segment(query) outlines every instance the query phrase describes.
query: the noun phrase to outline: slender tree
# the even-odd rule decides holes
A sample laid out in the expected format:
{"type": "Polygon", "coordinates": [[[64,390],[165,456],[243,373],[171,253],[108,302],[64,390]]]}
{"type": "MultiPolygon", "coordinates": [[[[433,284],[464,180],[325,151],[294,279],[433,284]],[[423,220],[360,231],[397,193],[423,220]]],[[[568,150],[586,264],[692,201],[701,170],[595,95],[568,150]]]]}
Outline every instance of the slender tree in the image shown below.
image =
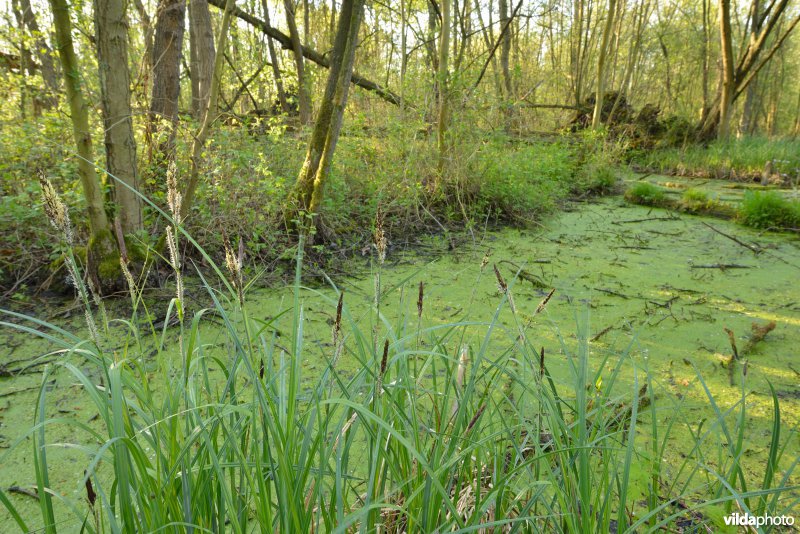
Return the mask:
{"type": "Polygon", "coordinates": [[[88,105],[81,88],[81,78],[72,38],[69,8],[66,0],[50,0],[55,34],[55,43],[54,48],[58,53],[62,68],[67,99],[69,104],[74,139],[78,157],[78,169],[83,191],[90,234],[89,245],[87,251],[87,263],[90,276],[101,286],[106,273],[101,273],[100,264],[109,261],[117,251],[112,238],[111,227],[104,208],[104,197],[100,181],[94,167],[94,156],[89,122],[88,105]]]}
{"type": "MultiPolygon", "coordinates": [[[[513,98],[513,88],[509,62],[512,43],[512,31],[503,31],[501,36],[500,53],[500,64],[502,73],[503,83],[504,114],[506,121],[506,129],[510,131],[511,125],[511,115],[512,111],[511,107],[513,98]]],[[[499,0],[499,20],[502,27],[506,27],[510,22],[508,0],[499,0]]]]}
{"type": "Polygon", "coordinates": [[[291,217],[306,214],[316,218],[322,201],[343,119],[358,41],[358,34],[363,16],[364,0],[343,0],[340,11],[328,79],[309,143],[305,159],[295,186],[297,205],[291,217]]]}
{"type": "Polygon", "coordinates": [[[147,95],[150,85],[152,66],[152,52],[154,36],[154,31],[151,19],[142,1],[143,0],[133,0],[143,31],[142,36],[144,47],[140,64],[138,68],[139,73],[134,84],[134,92],[144,101],[148,101],[147,95]]]}
{"type": "MultiPolygon", "coordinates": [[[[267,37],[267,45],[275,84],[279,103],[283,113],[290,114],[290,109],[286,95],[278,56],[272,39],[267,37]]],[[[264,15],[264,20],[268,26],[271,26],[269,12],[269,8],[267,0],[262,0],[262,8],[264,15]]]]}
{"type": "MultiPolygon", "coordinates": [[[[742,110],[742,115],[739,129],[741,133],[754,135],[757,124],[757,113],[756,109],[757,89],[757,77],[747,89],[745,99],[742,110]]],[[[752,0],[748,18],[749,42],[751,46],[756,42],[763,23],[760,0],[752,0]]]]}
{"type": "Polygon", "coordinates": [[[290,37],[292,50],[295,62],[298,86],[297,88],[298,102],[301,124],[305,125],[310,123],[311,119],[311,103],[307,77],[306,76],[302,48],[303,48],[297,28],[293,0],[284,0],[285,14],[290,37]]]}
{"type": "Polygon", "coordinates": [[[442,179],[447,165],[448,151],[448,142],[447,138],[448,128],[448,118],[449,92],[448,81],[449,73],[450,33],[451,29],[450,18],[450,0],[441,0],[441,13],[442,19],[439,43],[438,68],[438,83],[439,91],[437,135],[437,143],[439,154],[438,178],[442,179]]]}
{"type": "MultiPolygon", "coordinates": [[[[29,90],[28,78],[34,74],[33,61],[32,55],[25,34],[25,26],[21,10],[15,0],[12,4],[12,8],[18,27],[19,40],[18,45],[19,50],[20,96],[19,107],[21,120],[25,121],[27,117],[27,102],[30,91],[29,90]]],[[[34,96],[34,115],[40,115],[40,106],[34,96]]]]}
{"type": "Polygon", "coordinates": [[[616,10],[616,0],[609,0],[608,5],[608,10],[601,43],[597,65],[597,77],[595,99],[592,121],[592,128],[597,129],[602,123],[602,111],[604,104],[605,92],[606,65],[609,43],[613,29],[616,10]]]}
{"type": "Polygon", "coordinates": [[[39,103],[46,108],[51,108],[57,104],[59,92],[58,75],[56,71],[53,59],[52,51],[46,41],[44,34],[40,29],[35,14],[31,5],[30,0],[14,0],[18,7],[24,26],[32,37],[34,53],[37,57],[46,93],[38,99],[39,103]]]}
{"type": "Polygon", "coordinates": [[[130,77],[128,63],[128,43],[126,11],[126,2],[122,0],[94,0],[94,14],[97,56],[103,115],[107,171],[120,182],[114,182],[114,194],[121,226],[124,233],[132,233],[142,229],[142,206],[140,198],[137,194],[139,190],[136,155],[136,144],[133,132],[130,99],[130,77]]]}
{"type": "Polygon", "coordinates": [[[235,7],[235,0],[226,0],[225,8],[217,39],[217,52],[215,56],[213,76],[201,124],[193,140],[190,161],[190,176],[183,194],[180,213],[182,219],[186,217],[191,209],[198,184],[203,157],[203,151],[213,123],[218,115],[218,106],[217,102],[220,91],[221,82],[224,65],[225,50],[232,13],[235,7]]]}
{"type": "Polygon", "coordinates": [[[186,0],[159,0],[151,63],[153,67],[153,81],[150,110],[150,132],[154,134],[160,131],[159,125],[164,124],[168,130],[166,140],[160,144],[159,149],[164,156],[173,150],[178,118],[178,103],[180,92],[180,72],[185,22],[186,0]]]}

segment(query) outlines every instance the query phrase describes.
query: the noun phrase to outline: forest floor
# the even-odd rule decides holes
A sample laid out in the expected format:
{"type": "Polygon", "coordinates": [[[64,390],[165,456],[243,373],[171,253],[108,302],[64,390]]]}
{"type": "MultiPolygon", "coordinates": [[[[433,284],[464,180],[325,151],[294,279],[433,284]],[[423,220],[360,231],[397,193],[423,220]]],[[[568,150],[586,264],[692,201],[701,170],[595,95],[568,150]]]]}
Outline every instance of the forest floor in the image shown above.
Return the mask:
{"type": "MultiPolygon", "coordinates": [[[[442,253],[423,256],[416,250],[392,249],[380,274],[385,320],[381,329],[416,316],[416,290],[419,280],[425,282],[425,309],[422,321],[431,324],[490,320],[500,298],[492,264],[509,280],[519,314],[529,320],[525,331],[535,345],[543,347],[556,382],[567,369],[565,355],[575,344],[576,323],[588,322],[592,367],[612,366],[626,354],[624,390],[648,372],[655,386],[657,419],[681,409],[683,426],[671,434],[675,445],[667,448],[665,477],[679,476],[674,470],[693,443],[688,434],[714,415],[698,375],[702,376],[723,411],[733,406],[746,390],[748,411],[745,452],[742,462],[746,474],[754,480],[762,476],[770,441],[772,400],[767,382],[771,382],[780,400],[785,435],[796,429],[800,416],[800,285],[796,283],[800,264],[800,241],[793,235],[758,232],[730,222],[630,205],[617,196],[568,205],[564,212],[548,218],[537,229],[489,231],[471,236],[466,244],[449,253],[447,244],[433,237],[428,248],[442,253]],[[732,354],[727,329],[731,330],[747,364],[746,385],[731,386],[727,363],[732,354]],[[761,342],[747,345],[753,326],[772,323],[776,326],[761,342]],[[534,316],[534,309],[553,287],[556,291],[542,314],[534,316]]],[[[4,487],[30,489],[36,484],[28,430],[32,425],[43,363],[65,358],[78,362],[77,356],[55,352],[52,343],[2,327],[0,335],[0,371],[0,479],[4,487]]],[[[330,348],[330,325],[335,314],[335,291],[325,285],[308,289],[302,297],[307,342],[313,346],[302,363],[306,384],[311,384],[324,367],[330,348]]],[[[79,498],[84,489],[79,482],[87,461],[85,453],[70,445],[74,440],[67,427],[48,426],[49,443],[62,443],[48,451],[53,489],[70,498],[79,498]]],[[[61,369],[49,378],[48,416],[76,419],[91,427],[95,418],[80,387],[61,369]]],[[[369,322],[374,286],[373,276],[335,276],[331,282],[343,290],[354,322],[369,322]]],[[[290,306],[291,290],[257,288],[248,293],[247,304],[255,320],[268,321],[290,306]]],[[[36,314],[79,336],[85,332],[82,313],[73,303],[37,307],[36,314]]],[[[211,350],[225,351],[222,327],[206,326],[203,338],[211,350]]],[[[36,517],[38,505],[33,497],[15,492],[11,497],[25,516],[36,517]]],[[[704,186],[734,200],[741,192],[711,180],[704,186]]],[[[187,290],[199,303],[207,299],[198,280],[188,281],[187,290]]],[[[794,438],[783,457],[791,459],[800,454],[800,445],[794,438]]],[[[353,272],[370,273],[371,263],[356,258],[353,272]]],[[[502,328],[516,328],[505,310],[498,319],[502,328]]],[[[72,521],[60,526],[59,532],[79,531],[81,526],[72,521]]],[[[673,177],[651,176],[655,183],[677,182],[673,177]]],[[[478,330],[461,343],[480,343],[478,330]]],[[[6,510],[1,509],[0,526],[10,524],[6,510]]],[[[177,333],[167,328],[167,338],[176,343],[177,333]]],[[[339,366],[344,371],[349,365],[345,357],[339,366]]],[[[725,440],[715,433],[710,440],[725,440]]]]}

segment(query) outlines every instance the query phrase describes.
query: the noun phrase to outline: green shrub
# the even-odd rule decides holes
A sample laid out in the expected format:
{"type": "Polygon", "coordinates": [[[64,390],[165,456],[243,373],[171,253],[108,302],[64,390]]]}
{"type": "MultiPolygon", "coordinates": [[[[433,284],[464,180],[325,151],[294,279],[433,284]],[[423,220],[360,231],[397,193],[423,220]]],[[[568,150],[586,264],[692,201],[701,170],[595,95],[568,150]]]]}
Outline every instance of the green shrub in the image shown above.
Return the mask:
{"type": "Polygon", "coordinates": [[[585,193],[602,195],[611,193],[616,189],[618,182],[618,177],[617,170],[614,163],[602,158],[593,158],[581,168],[573,185],[572,190],[573,194],[581,194],[585,193]]]}
{"type": "Polygon", "coordinates": [[[481,162],[484,168],[476,185],[477,192],[476,207],[483,213],[489,213],[504,221],[514,223],[524,223],[552,211],[569,193],[574,167],[571,151],[566,147],[559,145],[536,145],[509,151],[507,147],[504,154],[498,146],[491,146],[481,154],[481,162]]]}
{"type": "Polygon", "coordinates": [[[637,204],[651,206],[663,206],[666,201],[666,196],[664,190],[648,182],[638,182],[627,190],[624,196],[627,201],[637,204]]]}
{"type": "Polygon", "coordinates": [[[776,229],[787,228],[800,228],[800,202],[790,201],[775,191],[759,192],[749,191],[745,193],[743,201],[740,207],[738,217],[743,224],[757,228],[772,228],[776,229]]]}

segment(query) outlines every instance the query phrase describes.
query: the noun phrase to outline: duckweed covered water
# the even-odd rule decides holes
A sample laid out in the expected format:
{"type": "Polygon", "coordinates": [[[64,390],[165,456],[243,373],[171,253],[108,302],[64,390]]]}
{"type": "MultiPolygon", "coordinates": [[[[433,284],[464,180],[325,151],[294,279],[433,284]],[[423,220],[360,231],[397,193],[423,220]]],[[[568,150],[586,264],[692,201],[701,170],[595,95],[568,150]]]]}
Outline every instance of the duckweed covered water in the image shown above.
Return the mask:
{"type": "MultiPolygon", "coordinates": [[[[772,383],[781,401],[784,436],[800,422],[800,285],[800,247],[793,236],[760,234],[731,223],[627,205],[617,198],[576,206],[534,230],[506,230],[475,235],[474,242],[430,261],[413,252],[391,251],[381,274],[383,323],[376,323],[372,310],[375,282],[372,276],[333,279],[343,291],[353,319],[380,338],[401,321],[416,320],[417,283],[425,282],[423,325],[490,320],[500,300],[493,264],[510,283],[519,315],[528,322],[525,333],[534,344],[543,346],[550,369],[557,379],[566,373],[564,350],[575,342],[576,322],[588,309],[592,360],[597,367],[606,354],[629,351],[636,368],[650,373],[656,389],[657,418],[680,405],[690,428],[714,416],[696,374],[701,373],[723,411],[740,399],[740,386],[731,386],[725,364],[732,352],[725,328],[733,331],[739,348],[745,347],[752,325],[774,321],[777,327],[747,354],[748,429],[744,463],[746,473],[759,478],[769,448],[771,405],[767,380],[772,383]],[[757,243],[758,254],[701,223],[705,222],[745,243],[757,243]],[[537,306],[553,287],[556,292],[541,314],[533,316],[537,306]]],[[[40,374],[0,378],[0,475],[3,487],[35,485],[30,439],[23,437],[32,424],[40,374]],[[13,450],[9,449],[19,438],[24,441],[13,450]]],[[[306,346],[303,366],[306,384],[312,384],[325,367],[331,352],[330,334],[337,294],[324,286],[304,292],[306,346]]],[[[75,440],[63,426],[48,427],[53,490],[73,498],[80,498],[79,480],[87,463],[87,455],[71,445],[75,440]]],[[[50,343],[3,328],[0,333],[0,369],[14,369],[38,359],[79,358],[68,354],[46,355],[55,348],[50,343]]],[[[49,385],[49,417],[75,418],[91,426],[93,419],[79,385],[59,371],[49,385]]],[[[289,290],[258,289],[248,295],[250,315],[265,322],[280,315],[291,302],[289,290]]],[[[210,349],[224,351],[224,334],[212,322],[202,333],[210,349]]],[[[15,505],[31,518],[38,514],[37,503],[29,496],[12,493],[15,505]]],[[[675,443],[664,461],[668,467],[692,444],[675,431],[675,443]]],[[[79,312],[59,322],[63,329],[80,334],[83,330],[79,312]]],[[[472,338],[454,340],[450,352],[457,355],[460,343],[478,344],[486,330],[476,326],[472,338]]],[[[498,321],[510,331],[517,329],[506,309],[498,321]]],[[[0,531],[12,525],[5,509],[0,509],[0,531]]],[[[278,318],[275,324],[282,338],[292,327],[278,318]]],[[[800,448],[796,435],[786,457],[795,458],[800,448]]],[[[78,531],[72,519],[58,531],[78,531]]],[[[355,365],[344,357],[338,367],[343,370],[355,365]]],[[[175,332],[167,336],[175,343],[175,332]]]]}

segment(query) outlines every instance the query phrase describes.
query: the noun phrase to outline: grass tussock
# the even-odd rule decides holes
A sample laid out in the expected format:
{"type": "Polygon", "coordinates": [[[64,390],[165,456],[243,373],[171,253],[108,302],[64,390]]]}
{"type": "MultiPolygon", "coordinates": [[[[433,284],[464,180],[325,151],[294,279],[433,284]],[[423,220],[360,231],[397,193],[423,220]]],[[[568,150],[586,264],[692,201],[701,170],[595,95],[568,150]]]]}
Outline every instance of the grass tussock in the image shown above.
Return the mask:
{"type": "MultiPolygon", "coordinates": [[[[0,491],[0,499],[21,529],[53,533],[70,525],[89,533],[171,531],[368,532],[495,531],[544,532],[643,532],[689,524],[701,530],[722,528],[722,516],[733,511],[780,516],[792,507],[790,480],[796,464],[782,457],[789,436],[781,434],[781,407],[774,390],[769,460],[756,481],[743,468],[749,386],[741,375],[741,399],[723,411],[699,373],[697,377],[716,416],[698,426],[679,400],[659,396],[645,364],[624,351],[590,358],[587,315],[579,318],[575,344],[561,338],[565,378],[554,378],[551,357],[536,347],[536,332],[529,330],[531,316],[544,311],[547,298],[535,309],[513,304],[514,280],[504,280],[495,267],[500,288],[496,308],[485,317],[446,324],[426,323],[424,286],[413,292],[417,303],[386,311],[381,287],[383,215],[376,217],[374,270],[376,292],[371,312],[354,318],[342,293],[332,286],[332,344],[316,346],[304,333],[303,245],[297,248],[292,301],[265,320],[252,315],[246,303],[251,282],[244,276],[241,251],[226,243],[226,268],[219,267],[174,218],[166,215],[170,234],[171,264],[179,281],[181,243],[191,244],[210,264],[215,278],[202,278],[213,307],[187,312],[179,284],[162,328],[154,328],[139,286],[128,276],[132,314],[112,335],[109,320],[85,298],[86,318],[94,323],[88,340],[38,319],[5,310],[5,325],[48,340],[63,356],[45,372],[29,430],[15,447],[32,442],[39,500],[39,518],[21,517],[11,497],[0,491]],[[69,428],[73,449],[83,454],[72,481],[52,480],[48,455],[53,427],[69,428]],[[91,420],[65,418],[52,407],[50,379],[78,384],[95,413],[91,420]],[[679,427],[686,426],[694,444],[676,466],[660,461],[679,427]],[[308,378],[301,362],[319,350],[325,367],[308,378]],[[223,353],[212,351],[208,338],[221,328],[223,353]],[[354,374],[339,371],[344,358],[356,363],[354,374]]],[[[481,264],[477,276],[492,272],[481,264]]],[[[81,289],[81,276],[72,280],[81,289]]]]}
{"type": "Polygon", "coordinates": [[[627,201],[637,204],[656,207],[664,207],[667,203],[667,199],[665,191],[661,188],[648,182],[642,181],[635,184],[626,190],[624,196],[627,201]]]}
{"type": "Polygon", "coordinates": [[[756,228],[779,230],[792,230],[796,231],[800,229],[800,202],[788,199],[776,192],[772,191],[761,192],[755,191],[746,191],[739,210],[738,217],[742,224],[756,228]]]}

